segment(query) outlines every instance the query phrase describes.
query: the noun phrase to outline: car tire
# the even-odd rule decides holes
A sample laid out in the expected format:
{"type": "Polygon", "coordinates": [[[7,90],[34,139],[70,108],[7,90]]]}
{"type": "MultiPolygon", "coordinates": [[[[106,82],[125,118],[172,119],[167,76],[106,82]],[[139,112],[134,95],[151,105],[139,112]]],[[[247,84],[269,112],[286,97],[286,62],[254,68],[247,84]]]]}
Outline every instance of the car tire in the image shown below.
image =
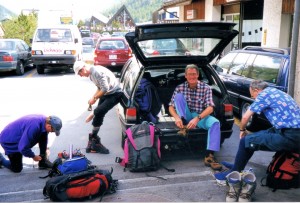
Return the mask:
{"type": "Polygon", "coordinates": [[[36,67],[38,74],[44,74],[44,72],[45,68],[41,65],[36,65],[36,67]]]}
{"type": "Polygon", "coordinates": [[[16,74],[19,75],[23,75],[25,70],[24,69],[24,65],[20,60],[17,64],[16,70],[16,74]]]}
{"type": "MultiPolygon", "coordinates": [[[[243,116],[246,112],[250,106],[251,104],[248,102],[242,102],[242,105],[240,107],[240,118],[242,119],[243,116]]],[[[248,122],[246,126],[247,130],[250,130],[250,132],[252,128],[253,130],[253,122],[254,124],[253,120],[254,122],[253,115],[248,122]]]]}

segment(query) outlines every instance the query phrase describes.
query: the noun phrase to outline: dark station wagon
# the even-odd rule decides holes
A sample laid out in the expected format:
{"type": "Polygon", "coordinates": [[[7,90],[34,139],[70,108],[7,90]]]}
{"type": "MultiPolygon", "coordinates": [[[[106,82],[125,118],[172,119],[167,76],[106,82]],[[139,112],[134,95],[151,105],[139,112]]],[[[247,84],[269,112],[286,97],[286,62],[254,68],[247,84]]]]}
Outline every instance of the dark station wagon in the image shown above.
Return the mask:
{"type": "MultiPolygon", "coordinates": [[[[233,28],[235,24],[231,23],[218,23],[199,22],[195,23],[156,24],[136,26],[135,32],[127,33],[125,37],[134,53],[134,57],[128,60],[124,66],[119,76],[121,85],[124,92],[121,102],[117,106],[119,119],[121,123],[122,131],[122,147],[125,135],[125,130],[131,126],[142,122],[141,112],[135,98],[136,91],[142,78],[146,78],[152,82],[156,88],[157,93],[162,104],[161,109],[158,115],[158,121],[155,125],[161,129],[162,133],[161,137],[162,147],[167,148],[178,147],[182,141],[182,137],[178,133],[178,129],[168,111],[168,105],[174,90],[177,85],[185,81],[185,67],[189,64],[195,64],[199,67],[201,74],[199,79],[209,85],[212,89],[215,106],[213,114],[220,121],[221,127],[221,143],[232,135],[232,127],[234,122],[233,113],[233,107],[231,103],[225,86],[214,69],[209,63],[215,58],[238,33],[233,28]],[[163,44],[163,41],[170,42],[170,39],[175,40],[184,46],[185,52],[173,50],[159,54],[159,52],[153,55],[148,54],[145,46],[150,40],[152,45],[156,40],[163,44]]],[[[197,128],[189,131],[188,140],[192,143],[198,143],[207,139],[207,130],[197,128]]],[[[179,48],[176,46],[170,46],[169,49],[174,48],[179,48]]]]}

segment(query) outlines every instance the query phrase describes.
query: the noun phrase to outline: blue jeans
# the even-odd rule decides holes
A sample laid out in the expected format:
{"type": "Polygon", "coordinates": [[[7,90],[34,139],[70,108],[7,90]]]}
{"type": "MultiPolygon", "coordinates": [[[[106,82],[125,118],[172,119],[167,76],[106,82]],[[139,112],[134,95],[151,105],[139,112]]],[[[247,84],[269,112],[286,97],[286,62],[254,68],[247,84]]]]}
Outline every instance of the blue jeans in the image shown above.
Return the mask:
{"type": "Polygon", "coordinates": [[[272,128],[260,131],[247,135],[240,140],[239,147],[235,159],[234,165],[232,170],[239,171],[243,170],[254,153],[254,152],[259,150],[266,151],[290,151],[294,152],[299,153],[300,147],[300,129],[279,129],[272,128]]]}
{"type": "MultiPolygon", "coordinates": [[[[198,127],[203,129],[208,130],[207,146],[207,150],[215,151],[219,151],[220,149],[220,122],[215,117],[211,116],[206,116],[206,117],[200,120],[197,124],[198,127]]],[[[190,112],[186,101],[182,93],[177,93],[174,99],[175,107],[177,114],[181,117],[182,117],[188,122],[199,115],[197,112],[190,112]]]]}

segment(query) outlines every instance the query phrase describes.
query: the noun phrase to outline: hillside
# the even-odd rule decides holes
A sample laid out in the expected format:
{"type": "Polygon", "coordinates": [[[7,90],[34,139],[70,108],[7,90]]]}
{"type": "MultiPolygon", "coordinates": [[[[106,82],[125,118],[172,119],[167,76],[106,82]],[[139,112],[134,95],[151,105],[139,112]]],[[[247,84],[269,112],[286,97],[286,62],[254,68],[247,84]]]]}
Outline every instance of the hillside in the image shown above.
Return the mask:
{"type": "Polygon", "coordinates": [[[141,23],[149,21],[152,21],[152,13],[160,8],[163,4],[163,0],[121,0],[120,2],[104,12],[102,13],[106,16],[112,16],[124,5],[125,5],[135,22],[136,23],[141,23]]]}

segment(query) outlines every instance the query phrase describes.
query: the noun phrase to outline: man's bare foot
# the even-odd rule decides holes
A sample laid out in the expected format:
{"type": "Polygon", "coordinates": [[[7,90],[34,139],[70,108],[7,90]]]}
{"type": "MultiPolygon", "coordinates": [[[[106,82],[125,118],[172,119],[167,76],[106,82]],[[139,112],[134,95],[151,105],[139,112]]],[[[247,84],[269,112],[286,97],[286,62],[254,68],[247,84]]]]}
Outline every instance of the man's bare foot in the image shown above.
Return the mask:
{"type": "Polygon", "coordinates": [[[88,117],[87,117],[85,122],[87,123],[91,121],[92,120],[94,116],[93,111],[91,114],[90,113],[88,117]]]}

